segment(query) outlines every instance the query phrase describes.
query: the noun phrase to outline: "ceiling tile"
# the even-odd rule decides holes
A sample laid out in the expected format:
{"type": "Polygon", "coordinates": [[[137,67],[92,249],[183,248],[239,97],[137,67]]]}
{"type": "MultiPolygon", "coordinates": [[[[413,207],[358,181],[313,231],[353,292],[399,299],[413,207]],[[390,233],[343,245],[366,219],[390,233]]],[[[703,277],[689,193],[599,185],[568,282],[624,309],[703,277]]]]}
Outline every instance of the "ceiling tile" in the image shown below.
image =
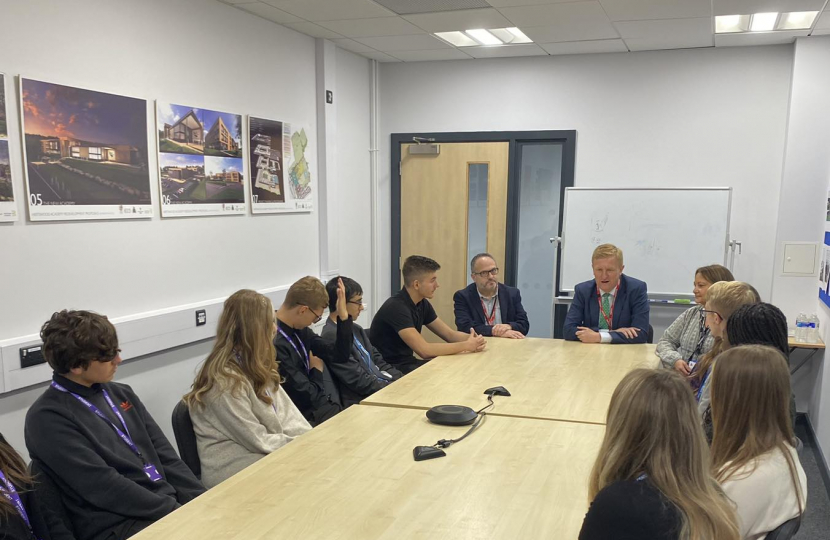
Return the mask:
{"type": "Polygon", "coordinates": [[[482,28],[486,29],[510,27],[514,25],[495,9],[474,9],[459,11],[408,15],[404,17],[408,21],[431,33],[458,30],[463,31],[469,29],[482,28]]]}
{"type": "Polygon", "coordinates": [[[615,26],[623,39],[636,38],[658,38],[683,37],[696,37],[701,38],[712,37],[712,18],[692,18],[690,19],[646,20],[616,22],[615,26]]]}
{"type": "Polygon", "coordinates": [[[648,20],[661,19],[707,17],[712,15],[711,0],[599,0],[611,21],[648,20]]]}
{"type": "Polygon", "coordinates": [[[714,12],[715,15],[729,15],[738,14],[743,15],[748,14],[770,12],[781,12],[816,11],[820,10],[824,4],[824,0],[713,0],[714,12]]]}
{"type": "Polygon", "coordinates": [[[531,56],[548,55],[542,48],[535,44],[519,44],[519,45],[468,47],[463,48],[464,52],[476,58],[489,58],[512,57],[531,56]]]}
{"type": "Polygon", "coordinates": [[[811,35],[823,35],[830,34],[830,9],[821,14],[811,35]]]}
{"type": "Polygon", "coordinates": [[[637,38],[623,39],[627,46],[631,52],[639,51],[677,49],[695,48],[714,47],[714,41],[712,36],[705,38],[681,36],[673,36],[675,37],[657,38],[637,38]]]}
{"type": "Polygon", "coordinates": [[[346,50],[357,53],[361,53],[375,51],[371,47],[357,42],[351,39],[340,38],[342,39],[333,39],[332,41],[338,46],[346,50]]]}
{"type": "Polygon", "coordinates": [[[309,21],[326,21],[348,19],[356,19],[392,16],[396,14],[369,0],[264,0],[269,4],[273,6],[309,21]]]}
{"type": "Polygon", "coordinates": [[[580,1],[585,1],[583,0],[487,0],[490,5],[499,8],[504,7],[525,6],[534,5],[553,4],[580,1]]]}
{"type": "Polygon", "coordinates": [[[383,17],[381,18],[359,19],[332,21],[324,21],[317,24],[347,37],[364,37],[387,36],[422,34],[426,32],[400,17],[383,17]]]}
{"type": "Polygon", "coordinates": [[[422,61],[465,60],[469,60],[472,57],[457,49],[441,49],[439,50],[407,51],[399,51],[395,53],[395,57],[405,62],[422,61]]]}
{"type": "Polygon", "coordinates": [[[505,8],[501,12],[524,32],[529,38],[538,43],[607,39],[620,37],[619,36],[597,1],[587,2],[566,3],[549,5],[505,8]]]}
{"type": "Polygon", "coordinates": [[[236,4],[251,3],[255,3],[250,0],[219,0],[223,3],[234,5],[236,4]]]}
{"type": "Polygon", "coordinates": [[[298,22],[302,22],[302,19],[266,4],[259,2],[251,3],[237,4],[237,7],[243,10],[259,16],[268,20],[282,24],[298,22]]]}
{"type": "Polygon", "coordinates": [[[288,27],[310,36],[318,38],[331,39],[343,37],[342,35],[311,22],[300,22],[296,23],[289,23],[284,25],[288,27]]]}
{"type": "Polygon", "coordinates": [[[626,45],[621,39],[609,39],[607,40],[596,40],[541,44],[540,46],[550,54],[554,55],[599,53],[628,52],[626,45]]]}
{"type": "Polygon", "coordinates": [[[721,34],[715,35],[715,47],[738,46],[766,45],[781,44],[790,44],[798,37],[808,35],[808,30],[800,30],[798,31],[756,32],[721,34]]]}
{"type": "Polygon", "coordinates": [[[390,55],[381,52],[375,51],[360,53],[362,56],[382,62],[401,62],[400,60],[390,55]]]}
{"type": "Polygon", "coordinates": [[[452,46],[430,35],[422,35],[376,37],[356,38],[356,41],[380,51],[385,52],[390,52],[406,50],[423,50],[452,48],[452,46]]]}
{"type": "Polygon", "coordinates": [[[490,6],[486,0],[373,0],[377,3],[400,15],[408,15],[418,13],[429,13],[447,11],[454,11],[467,9],[486,8],[490,6]]]}

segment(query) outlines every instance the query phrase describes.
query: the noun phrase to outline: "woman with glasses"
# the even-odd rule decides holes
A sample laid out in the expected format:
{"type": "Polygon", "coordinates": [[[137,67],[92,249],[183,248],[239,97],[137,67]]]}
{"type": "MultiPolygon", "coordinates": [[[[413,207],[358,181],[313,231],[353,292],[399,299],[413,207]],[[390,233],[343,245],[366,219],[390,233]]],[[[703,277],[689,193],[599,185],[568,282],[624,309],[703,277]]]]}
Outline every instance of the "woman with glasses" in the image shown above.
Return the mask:
{"type": "Polygon", "coordinates": [[[735,281],[732,273],[722,265],[715,264],[698,268],[695,273],[693,288],[694,298],[696,305],[683,313],[668,327],[656,346],[656,353],[664,367],[668,369],[674,369],[684,375],[689,375],[701,357],[711,349],[714,339],[709,330],[705,325],[703,309],[706,299],[706,294],[710,286],[721,281],[735,281]]]}
{"type": "Polygon", "coordinates": [[[310,430],[312,428],[283,389],[277,366],[273,341],[276,331],[274,312],[269,298],[251,290],[239,290],[227,299],[218,323],[216,340],[212,351],[200,369],[190,392],[184,398],[188,406],[196,437],[204,486],[209,488],[214,486],[310,430]]]}
{"type": "MultiPolygon", "coordinates": [[[[351,353],[348,363],[332,363],[330,367],[339,387],[342,405],[346,408],[361,401],[375,392],[385,387],[402,376],[402,372],[387,362],[372,344],[366,331],[356,322],[352,324],[353,334],[351,353]]],[[[347,311],[352,320],[356,321],[365,307],[363,303],[363,290],[359,283],[347,277],[339,276],[329,280],[326,286],[329,299],[329,309],[331,314],[327,319],[320,336],[333,347],[337,339],[336,309],[338,284],[342,282],[347,300],[347,311]]]]}

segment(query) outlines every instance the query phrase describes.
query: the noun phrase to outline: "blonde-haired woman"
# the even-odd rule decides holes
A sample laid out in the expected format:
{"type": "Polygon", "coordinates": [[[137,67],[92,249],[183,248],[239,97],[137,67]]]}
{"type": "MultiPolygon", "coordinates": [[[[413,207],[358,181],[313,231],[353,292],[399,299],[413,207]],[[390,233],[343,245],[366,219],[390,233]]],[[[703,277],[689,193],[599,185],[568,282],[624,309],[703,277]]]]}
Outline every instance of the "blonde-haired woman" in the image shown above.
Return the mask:
{"type": "Polygon", "coordinates": [[[209,488],[214,486],[308,431],[312,428],[281,387],[273,341],[276,331],[273,307],[268,298],[252,290],[239,290],[227,299],[218,324],[216,341],[212,351],[202,366],[192,386],[192,391],[184,397],[194,426],[204,485],[209,488]]]}
{"type": "Polygon", "coordinates": [[[787,521],[802,515],[806,504],[807,488],[806,477],[793,445],[795,440],[789,412],[790,386],[790,375],[787,362],[782,353],[772,347],[757,345],[744,345],[725,351],[719,357],[713,371],[711,401],[714,429],[712,452],[713,471],[728,496],[736,503],[742,537],[748,540],[757,540],[787,521]]]}
{"type": "Polygon", "coordinates": [[[678,540],[738,540],[739,534],[734,509],[711,474],[709,450],[700,425],[693,397],[684,378],[674,371],[639,369],[626,375],[615,390],[608,410],[606,433],[590,477],[589,496],[592,501],[581,530],[579,540],[631,539],[678,540]]]}

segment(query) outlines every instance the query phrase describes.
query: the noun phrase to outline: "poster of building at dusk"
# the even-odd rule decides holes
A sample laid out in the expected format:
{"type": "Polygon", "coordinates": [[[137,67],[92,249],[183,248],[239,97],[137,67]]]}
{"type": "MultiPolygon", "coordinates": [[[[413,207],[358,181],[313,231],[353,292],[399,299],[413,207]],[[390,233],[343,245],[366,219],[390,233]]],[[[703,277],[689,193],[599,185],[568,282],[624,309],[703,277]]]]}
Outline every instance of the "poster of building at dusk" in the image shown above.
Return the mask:
{"type": "Polygon", "coordinates": [[[5,75],[0,72],[0,221],[16,221],[17,217],[17,206],[15,202],[14,191],[11,170],[9,146],[5,88],[5,75]]]}
{"type": "Polygon", "coordinates": [[[146,101],[138,99],[29,79],[20,78],[20,89],[27,192],[30,218],[34,221],[100,219],[146,218],[152,216],[148,155],[146,101]]]}

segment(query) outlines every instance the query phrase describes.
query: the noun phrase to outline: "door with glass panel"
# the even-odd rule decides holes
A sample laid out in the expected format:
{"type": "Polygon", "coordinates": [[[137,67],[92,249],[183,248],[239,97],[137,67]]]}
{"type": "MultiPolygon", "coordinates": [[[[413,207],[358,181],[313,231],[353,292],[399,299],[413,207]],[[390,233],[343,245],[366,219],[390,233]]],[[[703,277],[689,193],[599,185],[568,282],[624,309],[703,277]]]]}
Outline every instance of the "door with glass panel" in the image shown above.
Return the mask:
{"type": "MultiPolygon", "coordinates": [[[[439,273],[440,287],[431,301],[439,317],[454,329],[453,294],[471,283],[469,262],[474,255],[481,252],[491,252],[499,265],[504,265],[507,212],[509,143],[505,142],[441,143],[439,154],[433,155],[408,152],[411,144],[401,144],[400,266],[409,255],[423,255],[436,260],[442,267],[439,273]]],[[[426,339],[432,339],[432,333],[425,332],[426,339]]]]}

